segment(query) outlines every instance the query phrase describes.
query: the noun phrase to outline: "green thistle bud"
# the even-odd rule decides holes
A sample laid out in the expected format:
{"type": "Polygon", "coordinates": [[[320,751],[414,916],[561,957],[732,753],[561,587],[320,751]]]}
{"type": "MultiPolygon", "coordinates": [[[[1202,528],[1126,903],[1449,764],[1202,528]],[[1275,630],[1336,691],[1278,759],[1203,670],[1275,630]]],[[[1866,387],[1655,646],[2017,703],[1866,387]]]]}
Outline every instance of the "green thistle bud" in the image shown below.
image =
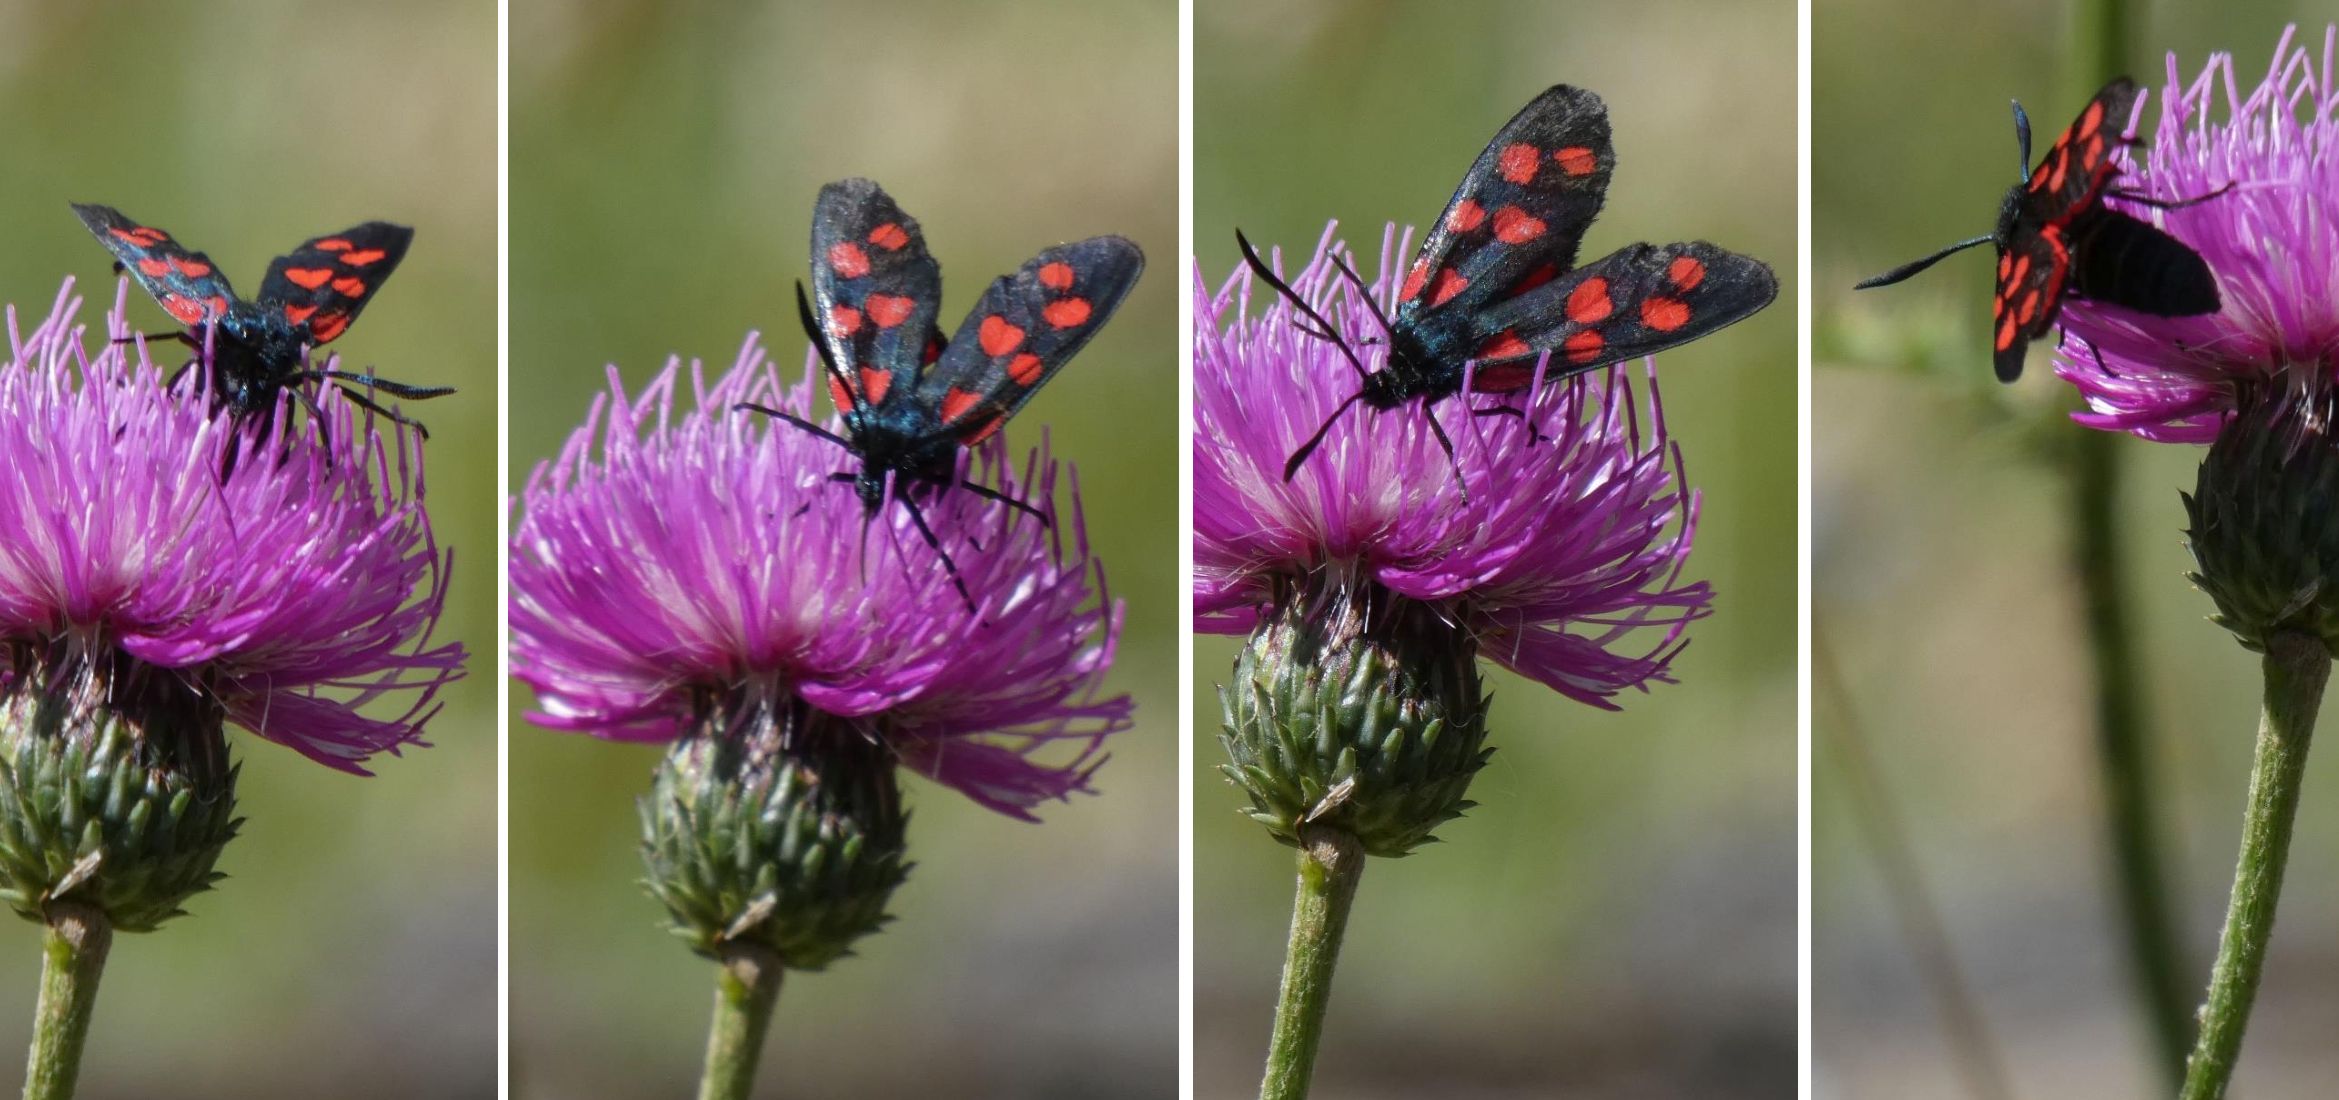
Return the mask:
{"type": "Polygon", "coordinates": [[[1286,845],[1300,846],[1303,825],[1330,828],[1355,836],[1369,855],[1400,856],[1435,839],[1430,832],[1473,806],[1463,795],[1493,750],[1484,748],[1488,699],[1483,692],[1472,640],[1430,607],[1328,572],[1285,591],[1251,635],[1236,662],[1234,684],[1221,690],[1224,746],[1232,762],[1220,770],[1251,799],[1249,814],[1286,845]]]}
{"type": "Polygon", "coordinates": [[[2196,491],[2184,498],[2190,522],[2188,537],[2197,568],[2189,578],[2212,598],[2218,609],[2213,621],[2233,632],[2246,648],[2263,653],[2274,635],[2291,631],[2320,638],[2327,648],[2339,643],[2339,531],[2339,441],[2334,441],[2332,417],[2339,409],[2330,395],[2292,390],[2243,394],[2235,419],[2224,428],[2200,467],[2196,491]]]}
{"type": "Polygon", "coordinates": [[[814,710],[797,700],[760,699],[710,715],[697,732],[675,743],[655,774],[653,789],[640,803],[648,887],[672,915],[676,932],[703,956],[720,959],[726,946],[749,943],[767,946],[791,969],[820,970],[889,919],[883,909],[912,866],[905,859],[906,814],[901,807],[893,760],[886,749],[846,721],[814,710]]]}
{"type": "Polygon", "coordinates": [[[234,814],[237,767],[228,765],[221,710],[174,677],[119,657],[90,662],[66,645],[45,654],[15,653],[14,673],[0,690],[0,898],[25,919],[41,922],[49,902],[70,900],[102,911],[115,930],[146,932],[183,913],[182,902],[224,877],[213,866],[242,823],[234,814]]]}

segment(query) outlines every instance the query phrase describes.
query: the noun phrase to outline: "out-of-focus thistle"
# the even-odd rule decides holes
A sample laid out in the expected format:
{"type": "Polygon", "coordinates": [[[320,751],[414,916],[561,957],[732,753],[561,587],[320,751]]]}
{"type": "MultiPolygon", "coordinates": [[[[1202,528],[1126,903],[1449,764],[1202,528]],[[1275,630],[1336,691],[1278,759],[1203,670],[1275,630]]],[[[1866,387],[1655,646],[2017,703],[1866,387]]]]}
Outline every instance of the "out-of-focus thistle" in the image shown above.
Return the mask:
{"type": "Polygon", "coordinates": [[[27,332],[10,309],[8,355],[0,365],[0,898],[23,917],[49,925],[49,958],[26,1095],[68,1097],[110,933],[153,930],[221,876],[213,867],[240,824],[224,730],[232,724],[339,770],[362,774],[369,757],[419,743],[438,691],[462,672],[462,647],[428,642],[444,603],[449,562],[433,541],[423,499],[419,437],[378,420],[334,391],[315,399],[320,432],[284,431],[296,401],[281,399],[267,455],[222,478],[224,449],[251,445],[194,383],[175,386],[126,334],[119,295],[105,333],[87,332],[69,282],[47,316],[27,332]],[[395,702],[386,718],[360,713],[379,700],[395,702]]]}

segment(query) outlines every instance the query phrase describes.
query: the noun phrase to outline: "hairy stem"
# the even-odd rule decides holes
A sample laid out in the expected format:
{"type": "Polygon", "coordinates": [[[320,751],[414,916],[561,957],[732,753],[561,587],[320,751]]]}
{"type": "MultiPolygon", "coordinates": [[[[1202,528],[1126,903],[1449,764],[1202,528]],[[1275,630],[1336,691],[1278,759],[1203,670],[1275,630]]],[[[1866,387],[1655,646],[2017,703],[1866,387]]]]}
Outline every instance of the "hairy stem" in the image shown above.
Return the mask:
{"type": "Polygon", "coordinates": [[[714,1013],[709,1035],[699,1100],[746,1100],[751,1095],[755,1073],[785,971],[778,954],[767,946],[753,943],[729,943],[722,948],[714,1013]]]}
{"type": "Polygon", "coordinates": [[[2330,656],[2320,638],[2286,632],[2270,639],[2263,661],[2263,708],[2246,808],[2241,848],[2225,926],[2201,1018],[2200,1037],[2187,1067],[2181,1100],[2216,1100],[2223,1097],[2237,1061],[2271,937],[2311,737],[2330,668],[2330,656]]]}
{"type": "Polygon", "coordinates": [[[44,960],[33,1039],[28,1058],[24,1100],[68,1100],[74,1095],[79,1067],[100,980],[112,938],[112,925],[100,910],[71,902],[56,902],[48,905],[44,944],[44,960]]]}
{"type": "Polygon", "coordinates": [[[1290,938],[1260,1100],[1301,1100],[1307,1095],[1329,1001],[1333,977],[1345,929],[1366,858],[1358,839],[1344,832],[1312,825],[1302,828],[1298,880],[1290,938]]]}

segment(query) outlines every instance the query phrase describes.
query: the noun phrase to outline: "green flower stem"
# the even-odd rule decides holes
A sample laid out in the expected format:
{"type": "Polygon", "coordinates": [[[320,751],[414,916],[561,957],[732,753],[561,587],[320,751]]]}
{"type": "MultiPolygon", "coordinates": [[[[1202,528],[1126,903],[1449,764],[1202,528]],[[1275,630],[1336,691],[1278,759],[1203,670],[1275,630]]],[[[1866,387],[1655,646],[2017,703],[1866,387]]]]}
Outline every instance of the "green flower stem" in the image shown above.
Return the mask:
{"type": "Polygon", "coordinates": [[[714,1013],[709,1036],[699,1100],[746,1100],[751,1095],[756,1069],[785,971],[777,952],[760,943],[740,942],[722,946],[714,1013]]]}
{"type": "Polygon", "coordinates": [[[101,911],[71,902],[56,902],[48,905],[44,942],[44,964],[24,1092],[24,1100],[68,1100],[74,1095],[80,1062],[100,980],[112,938],[112,926],[101,911]]]}
{"type": "Polygon", "coordinates": [[[1261,1088],[1261,1100],[1303,1100],[1307,1095],[1329,1000],[1333,976],[1352,905],[1367,857],[1358,838],[1339,830],[1310,825],[1302,827],[1298,880],[1289,944],[1265,1074],[1261,1088]]]}
{"type": "Polygon", "coordinates": [[[2241,849],[2225,926],[2206,1001],[2202,1009],[2200,1037],[2188,1065],[2180,1100],[2220,1100],[2235,1068],[2271,936],[2310,740],[2331,664],[2328,652],[2321,639],[2287,631],[2270,638],[2263,661],[2263,709],[2246,809],[2241,849]]]}
{"type": "Polygon", "coordinates": [[[2134,628],[2126,602],[2125,545],[2116,528],[2120,435],[2086,430],[2072,441],[2071,497],[2075,527],[2072,550],[2083,599],[2083,615],[2094,672],[2097,760],[2117,900],[2133,980],[2154,1041],[2156,1062],[2173,1085],[2192,1041],[2191,996],[2163,870],[2162,845],[2153,810],[2156,785],[2152,773],[2134,628]]]}

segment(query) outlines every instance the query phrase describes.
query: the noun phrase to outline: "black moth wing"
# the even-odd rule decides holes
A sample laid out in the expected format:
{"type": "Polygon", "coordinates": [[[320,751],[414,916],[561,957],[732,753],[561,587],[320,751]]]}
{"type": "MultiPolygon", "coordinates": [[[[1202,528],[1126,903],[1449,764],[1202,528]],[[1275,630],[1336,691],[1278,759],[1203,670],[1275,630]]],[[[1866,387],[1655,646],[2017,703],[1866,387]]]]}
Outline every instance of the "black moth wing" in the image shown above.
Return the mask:
{"type": "Polygon", "coordinates": [[[136,222],[109,206],[75,203],[71,207],[91,233],[115,256],[120,269],[130,275],[175,319],[185,325],[202,324],[223,317],[237,298],[229,282],[204,253],[186,250],[166,232],[136,222]]]}
{"type": "Polygon", "coordinates": [[[1763,262],[1702,241],[1661,245],[1633,244],[1476,316],[1476,390],[1500,393],[1530,384],[1536,353],[1554,351],[1552,378],[1651,354],[1701,338],[1749,316],[1770,304],[1778,294],[1775,273],[1763,262]]]}
{"type": "Polygon", "coordinates": [[[1043,250],[1013,274],[994,281],[945,346],[937,363],[918,386],[919,401],[938,411],[942,424],[964,445],[972,446],[990,435],[1076,354],[1112,315],[1144,270],[1144,255],[1135,243],[1119,236],[1101,236],[1043,250]]]}
{"type": "Polygon", "coordinates": [[[271,263],[256,300],[263,309],[280,311],[288,322],[305,332],[311,345],[329,343],[345,331],[404,257],[413,239],[412,228],[376,221],[312,239],[271,263]]]}
{"type": "Polygon", "coordinates": [[[2111,81],[2096,93],[2070,126],[2058,136],[2020,191],[2021,224],[2061,224],[2096,206],[2119,168],[2113,153],[2128,140],[2123,136],[2141,92],[2132,80],[2124,77],[2111,81]]]}
{"type": "Polygon", "coordinates": [[[2000,247],[1993,304],[1993,363],[1996,376],[2005,383],[2020,378],[2029,342],[2045,335],[2059,313],[2072,267],[2072,253],[2062,226],[2050,224],[2014,235],[2000,247]]]}
{"type": "Polygon", "coordinates": [[[1559,84],[1539,95],[1499,130],[1466,174],[1408,270],[1394,320],[1428,334],[1436,330],[1465,331],[1465,317],[1567,271],[1573,264],[1583,235],[1600,210],[1615,165],[1610,126],[1604,103],[1591,91],[1559,84]]]}
{"type": "Polygon", "coordinates": [[[824,185],[816,201],[811,246],[814,315],[842,378],[833,379],[839,409],[883,404],[895,396],[909,401],[923,365],[930,361],[938,343],[937,313],[941,295],[941,274],[918,225],[876,182],[856,177],[824,185]]]}
{"type": "Polygon", "coordinates": [[[2117,305],[2157,316],[2186,316],[2218,312],[2222,303],[2210,265],[2194,250],[2159,228],[2128,214],[2099,205],[2073,219],[2068,231],[2074,266],[2069,278],[2071,293],[2096,301],[2117,305]]]}

